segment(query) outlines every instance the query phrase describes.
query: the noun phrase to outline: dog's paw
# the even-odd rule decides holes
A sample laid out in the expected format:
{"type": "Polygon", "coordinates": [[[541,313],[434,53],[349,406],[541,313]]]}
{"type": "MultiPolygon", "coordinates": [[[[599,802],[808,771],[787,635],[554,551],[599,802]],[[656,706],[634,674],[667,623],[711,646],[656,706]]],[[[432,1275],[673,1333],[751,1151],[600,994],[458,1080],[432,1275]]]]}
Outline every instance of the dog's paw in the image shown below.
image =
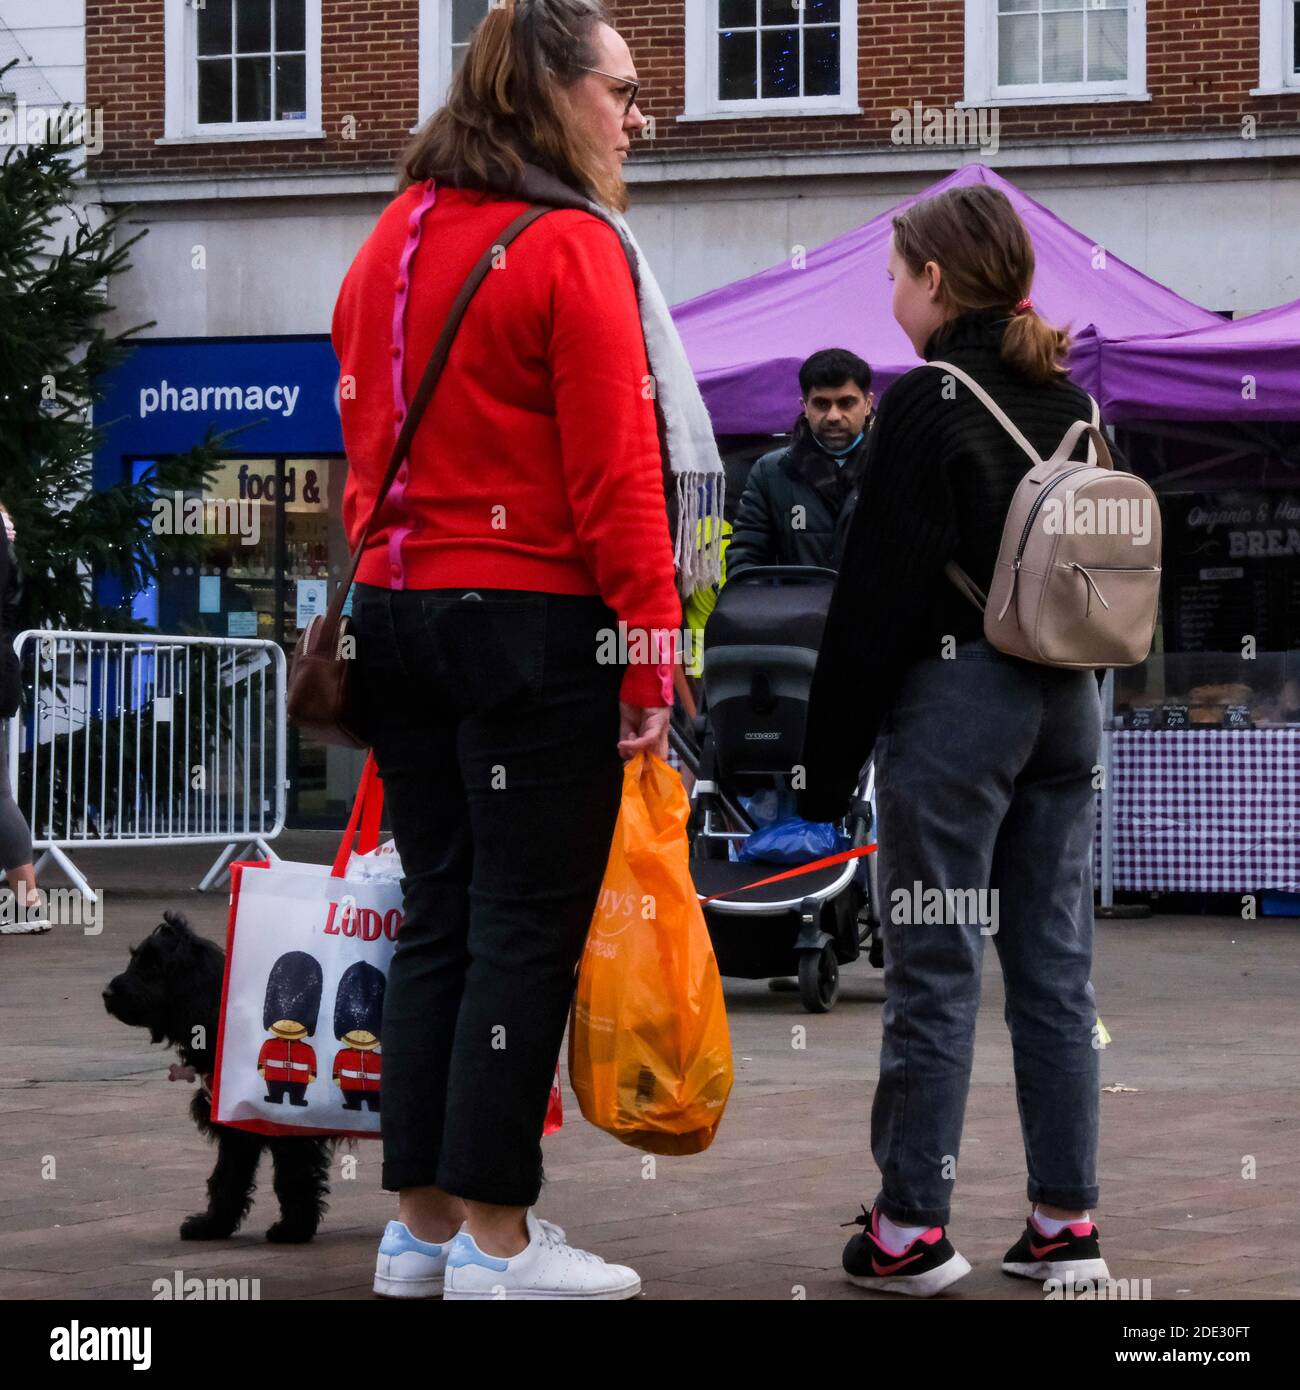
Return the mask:
{"type": "Polygon", "coordinates": [[[315,1223],[310,1224],[300,1221],[282,1219],[269,1227],[266,1233],[266,1239],[271,1243],[294,1244],[308,1242],[314,1237],[317,1227],[315,1223]]]}
{"type": "Polygon", "coordinates": [[[207,1212],[193,1213],[183,1221],[179,1229],[181,1240],[208,1240],[227,1239],[233,1234],[234,1228],[227,1222],[219,1221],[207,1212]]]}

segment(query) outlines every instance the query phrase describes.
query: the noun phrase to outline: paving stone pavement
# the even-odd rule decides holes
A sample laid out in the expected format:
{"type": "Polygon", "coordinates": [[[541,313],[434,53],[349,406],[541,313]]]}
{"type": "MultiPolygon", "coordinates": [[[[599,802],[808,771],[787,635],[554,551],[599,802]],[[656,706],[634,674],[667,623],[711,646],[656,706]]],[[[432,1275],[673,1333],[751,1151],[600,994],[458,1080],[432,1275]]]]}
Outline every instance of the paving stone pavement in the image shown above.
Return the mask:
{"type": "MultiPolygon", "coordinates": [[[[259,1279],[262,1299],[367,1299],[377,1237],[396,1202],[379,1188],[379,1144],[358,1144],[354,1179],[334,1178],[330,1212],[311,1246],[272,1248],[262,1236],[274,1216],[268,1171],[244,1232],[226,1243],[181,1243],[176,1227],[201,1202],[213,1155],[187,1119],[188,1086],[166,1082],[171,1054],[106,1015],[98,993],[166,906],[182,909],[205,935],[224,941],[226,897],[192,891],[211,854],[191,849],[84,853],[78,859],[106,898],[99,936],[60,926],[46,937],[0,937],[0,1294],[0,1298],[151,1300],[155,1279],[198,1276],[259,1279]]],[[[1150,1281],[1155,1299],[1278,1300],[1300,1298],[1300,1261],[1292,1234],[1300,1170],[1300,921],[1157,916],[1146,921],[1098,922],[1095,979],[1101,1014],[1114,1040],[1101,1059],[1102,1094],[1101,1204],[1097,1214],[1112,1278],[1150,1281]]],[[[867,1128],[879,1046],[882,981],[864,961],[845,969],[839,1006],[819,1018],[759,982],[726,982],[737,1080],[717,1142],[705,1155],[653,1162],[585,1124],[566,1086],[566,1127],[545,1142],[548,1181],[540,1208],[578,1243],[640,1270],[648,1299],[869,1299],[840,1277],[841,1228],[876,1191],[867,1128]]],[[[1001,1275],[998,1260],[1024,1223],[1024,1172],[998,968],[989,951],[951,1237],[975,1268],[947,1298],[1041,1300],[1040,1286],[1001,1275]]],[[[328,834],[288,833],[278,847],[288,858],[329,859],[328,834]]]]}

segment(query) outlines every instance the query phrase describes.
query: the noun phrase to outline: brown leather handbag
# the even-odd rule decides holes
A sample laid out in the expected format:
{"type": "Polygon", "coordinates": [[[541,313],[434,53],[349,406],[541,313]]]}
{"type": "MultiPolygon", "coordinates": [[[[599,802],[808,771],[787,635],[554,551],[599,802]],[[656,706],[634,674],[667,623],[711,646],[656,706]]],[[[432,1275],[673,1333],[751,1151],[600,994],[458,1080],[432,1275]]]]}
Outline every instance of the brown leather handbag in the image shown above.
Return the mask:
{"type": "Polygon", "coordinates": [[[302,732],[328,745],[365,748],[368,742],[358,733],[351,668],[356,646],[350,620],[341,612],[388,493],[408,453],[413,436],[434,391],[465,310],[495,259],[526,227],[550,209],[532,205],[497,235],[468,275],[449,312],[394,445],[388,467],[342,583],[337,586],[325,612],[312,618],[297,642],[292,659],[287,691],[288,716],[302,732]]]}

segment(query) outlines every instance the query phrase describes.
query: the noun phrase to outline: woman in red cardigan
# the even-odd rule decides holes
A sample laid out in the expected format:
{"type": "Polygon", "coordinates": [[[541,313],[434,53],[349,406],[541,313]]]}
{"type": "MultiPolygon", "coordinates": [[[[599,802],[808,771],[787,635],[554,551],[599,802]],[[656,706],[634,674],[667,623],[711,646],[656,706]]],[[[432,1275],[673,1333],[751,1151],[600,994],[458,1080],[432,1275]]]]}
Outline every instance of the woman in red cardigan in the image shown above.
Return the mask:
{"type": "Polygon", "coordinates": [[[561,1230],[532,1213],[542,1180],[540,1140],[575,977],[618,812],[623,759],[645,749],[664,754],[672,690],[670,666],[601,664],[602,636],[618,630],[681,630],[661,454],[634,268],[618,230],[601,212],[625,203],[620,167],[640,126],[632,58],[593,0],[525,0],[488,11],[447,100],[404,155],[401,192],[384,212],[346,275],[332,320],[349,475],[343,517],[358,540],[408,406],[450,305],[473,264],[530,202],[554,204],[499,256],[470,304],[437,387],[361,562],[353,609],[363,726],[377,757],[405,876],[405,917],[388,979],[382,1030],[384,1186],[401,1196],[380,1248],[375,1290],[391,1296],[430,1296],[445,1288],[446,1297],[632,1297],[641,1287],[635,1272],[569,1247],[561,1230]]]}

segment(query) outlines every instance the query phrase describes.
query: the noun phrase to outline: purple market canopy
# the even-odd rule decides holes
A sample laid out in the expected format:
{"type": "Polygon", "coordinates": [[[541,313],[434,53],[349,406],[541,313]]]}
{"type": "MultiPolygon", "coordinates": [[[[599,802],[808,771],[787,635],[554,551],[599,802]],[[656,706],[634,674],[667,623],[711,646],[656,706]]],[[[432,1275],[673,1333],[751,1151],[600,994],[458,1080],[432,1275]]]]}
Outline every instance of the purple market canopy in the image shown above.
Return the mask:
{"type": "Polygon", "coordinates": [[[1108,418],[1126,421],[1141,420],[1275,421],[1300,422],[1300,304],[1299,300],[1234,321],[1216,320],[1211,326],[1171,337],[1143,336],[1105,345],[1102,360],[1102,407],[1108,418]]]}
{"type": "Polygon", "coordinates": [[[1070,362],[1077,381],[1096,395],[1100,375],[1098,357],[1101,341],[1120,337],[1181,333],[1224,322],[1097,247],[1092,238],[1074,229],[984,165],[970,164],[862,226],[808,252],[804,268],[784,263],[676,306],[673,314],[718,434],[771,433],[788,431],[798,410],[797,368],[812,352],[829,347],[847,347],[870,362],[877,394],[920,361],[891,313],[892,287],[885,273],[893,216],[919,199],[956,187],[985,182],[1006,193],[1031,232],[1036,254],[1035,305],[1048,320],[1072,328],[1076,341],[1070,362]]]}

